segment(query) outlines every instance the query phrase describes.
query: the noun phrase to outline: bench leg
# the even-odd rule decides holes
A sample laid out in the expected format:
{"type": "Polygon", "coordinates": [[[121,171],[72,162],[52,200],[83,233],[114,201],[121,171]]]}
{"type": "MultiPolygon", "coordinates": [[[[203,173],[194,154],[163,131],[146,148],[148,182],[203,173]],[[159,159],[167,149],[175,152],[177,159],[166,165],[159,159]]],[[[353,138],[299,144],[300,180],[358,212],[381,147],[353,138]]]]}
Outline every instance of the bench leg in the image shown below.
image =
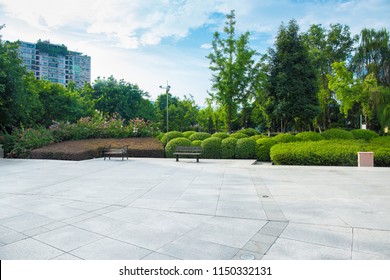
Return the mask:
{"type": "Polygon", "coordinates": [[[197,156],[197,162],[199,162],[199,156],[197,156]]]}
{"type": "Polygon", "coordinates": [[[180,161],[179,160],[179,156],[177,154],[176,156],[176,162],[180,161]]]}

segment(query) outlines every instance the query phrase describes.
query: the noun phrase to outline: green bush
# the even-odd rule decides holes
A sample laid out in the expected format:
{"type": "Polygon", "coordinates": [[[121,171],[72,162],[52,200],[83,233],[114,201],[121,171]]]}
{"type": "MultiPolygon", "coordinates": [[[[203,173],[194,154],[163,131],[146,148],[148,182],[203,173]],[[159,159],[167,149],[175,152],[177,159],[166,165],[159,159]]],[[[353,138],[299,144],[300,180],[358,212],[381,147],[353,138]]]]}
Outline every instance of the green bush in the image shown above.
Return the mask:
{"type": "Polygon", "coordinates": [[[238,139],[236,146],[236,158],[245,159],[251,159],[256,157],[256,142],[254,139],[246,138],[240,138],[242,139],[238,139]]]}
{"type": "Polygon", "coordinates": [[[350,131],[355,139],[359,139],[368,141],[374,138],[379,137],[379,135],[373,131],[369,130],[360,129],[356,129],[351,131],[350,131]]]}
{"type": "Polygon", "coordinates": [[[202,140],[195,140],[191,142],[191,145],[194,146],[201,146],[202,142],[202,140]]]}
{"type": "Polygon", "coordinates": [[[255,140],[256,141],[260,139],[264,138],[263,135],[254,135],[248,138],[255,140]]]}
{"type": "Polygon", "coordinates": [[[248,136],[253,136],[258,134],[259,133],[255,130],[257,129],[250,128],[247,128],[243,129],[237,132],[242,133],[243,133],[247,135],[248,136]]]}
{"type": "Polygon", "coordinates": [[[232,137],[228,137],[228,138],[223,139],[221,145],[221,157],[225,159],[231,159],[235,158],[236,150],[236,144],[238,140],[238,139],[232,137]]]}
{"type": "Polygon", "coordinates": [[[197,140],[204,140],[211,137],[211,134],[204,132],[197,132],[193,134],[188,137],[188,139],[192,141],[197,140]]]}
{"type": "Polygon", "coordinates": [[[374,166],[379,167],[390,167],[390,148],[382,147],[375,147],[374,148],[370,148],[366,149],[369,151],[373,151],[374,153],[374,166]]]}
{"type": "Polygon", "coordinates": [[[288,143],[282,143],[273,146],[270,151],[271,160],[276,164],[291,165],[312,165],[335,166],[357,166],[357,153],[364,150],[364,143],[356,140],[331,140],[333,141],[322,140],[324,141],[288,143]]]}
{"type": "Polygon", "coordinates": [[[249,138],[247,137],[249,136],[245,134],[240,132],[235,132],[237,133],[233,133],[229,136],[237,139],[249,138]]]}
{"type": "Polygon", "coordinates": [[[175,138],[168,142],[165,148],[166,153],[166,157],[174,157],[173,153],[174,153],[177,146],[191,146],[191,141],[188,139],[184,137],[177,137],[179,138],[175,138]]]}
{"type": "Polygon", "coordinates": [[[296,138],[294,138],[296,137],[290,134],[279,134],[271,138],[276,142],[279,143],[285,143],[296,142],[300,140],[296,138]]]}
{"type": "Polygon", "coordinates": [[[321,134],[314,132],[301,132],[294,136],[297,138],[302,141],[318,141],[325,140],[325,139],[321,134]]]}
{"type": "Polygon", "coordinates": [[[217,159],[221,158],[221,144],[222,140],[219,138],[215,137],[211,137],[202,141],[201,148],[202,146],[202,157],[204,158],[213,159],[217,159]]]}
{"type": "Polygon", "coordinates": [[[184,133],[183,131],[183,135],[185,138],[189,138],[189,136],[197,132],[193,131],[185,131],[184,133]]]}
{"type": "Polygon", "coordinates": [[[273,139],[269,138],[261,138],[256,141],[256,151],[257,159],[260,161],[270,161],[270,151],[271,147],[275,145],[276,143],[273,139]]]}
{"type": "Polygon", "coordinates": [[[157,139],[161,141],[162,137],[166,134],[162,132],[158,133],[158,135],[156,137],[157,139]]]}
{"type": "Polygon", "coordinates": [[[161,140],[161,141],[165,147],[166,144],[167,146],[167,143],[176,138],[179,138],[184,137],[182,132],[176,131],[171,131],[166,133],[165,133],[161,140]]]}
{"type": "Polygon", "coordinates": [[[335,128],[324,131],[321,135],[327,140],[338,139],[354,139],[354,137],[352,133],[342,129],[335,128]]]}
{"type": "Polygon", "coordinates": [[[222,140],[229,137],[229,135],[227,133],[223,132],[217,132],[213,134],[212,133],[212,137],[216,137],[222,139],[222,140]]]}
{"type": "Polygon", "coordinates": [[[390,136],[380,136],[382,137],[374,138],[369,142],[373,145],[374,145],[390,148],[390,136]]]}

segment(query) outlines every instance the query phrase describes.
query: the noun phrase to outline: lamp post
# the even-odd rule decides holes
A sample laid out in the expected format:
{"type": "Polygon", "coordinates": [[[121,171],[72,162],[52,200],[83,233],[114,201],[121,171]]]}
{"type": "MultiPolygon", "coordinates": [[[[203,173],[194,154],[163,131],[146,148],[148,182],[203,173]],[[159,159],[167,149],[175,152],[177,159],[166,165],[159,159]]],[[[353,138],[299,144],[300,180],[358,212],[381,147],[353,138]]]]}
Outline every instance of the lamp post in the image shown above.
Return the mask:
{"type": "Polygon", "coordinates": [[[164,87],[160,85],[161,90],[162,89],[165,89],[166,91],[166,110],[167,126],[167,132],[169,132],[169,126],[168,128],[169,119],[168,106],[169,108],[168,99],[169,91],[171,87],[170,86],[169,84],[168,86],[168,80],[167,83],[166,87],[164,87]]]}

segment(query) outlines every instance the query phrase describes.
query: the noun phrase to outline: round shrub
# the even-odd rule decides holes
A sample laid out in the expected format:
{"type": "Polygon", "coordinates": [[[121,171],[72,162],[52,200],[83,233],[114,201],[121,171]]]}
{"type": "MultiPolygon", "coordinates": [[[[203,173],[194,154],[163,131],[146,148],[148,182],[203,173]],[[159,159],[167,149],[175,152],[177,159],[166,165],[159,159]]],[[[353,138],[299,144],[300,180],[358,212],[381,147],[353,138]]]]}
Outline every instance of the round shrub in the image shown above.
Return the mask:
{"type": "Polygon", "coordinates": [[[321,135],[327,140],[336,139],[354,139],[354,137],[352,133],[342,129],[335,128],[324,131],[321,135]]]}
{"type": "Polygon", "coordinates": [[[185,138],[189,138],[189,136],[196,133],[195,131],[185,131],[184,133],[183,131],[183,135],[185,138]]]}
{"type": "Polygon", "coordinates": [[[176,138],[183,137],[184,137],[182,133],[178,131],[171,131],[166,133],[165,133],[163,137],[161,138],[161,142],[165,145],[167,145],[167,143],[176,138]]]}
{"type": "Polygon", "coordinates": [[[273,139],[269,138],[261,138],[263,139],[258,139],[256,142],[256,151],[257,159],[260,161],[270,161],[270,151],[271,147],[275,145],[276,143],[273,139]]]}
{"type": "Polygon", "coordinates": [[[320,141],[325,139],[321,134],[314,132],[301,132],[294,136],[297,138],[302,141],[320,141]]]}
{"type": "Polygon", "coordinates": [[[174,153],[177,146],[191,146],[191,141],[188,139],[184,137],[180,137],[178,138],[172,139],[172,140],[168,142],[165,148],[166,153],[166,157],[174,157],[173,153],[174,153]]]}
{"type": "Polygon", "coordinates": [[[263,138],[263,136],[261,135],[254,135],[249,138],[256,140],[254,141],[256,141],[263,138]]]}
{"type": "Polygon", "coordinates": [[[223,139],[221,145],[221,157],[225,159],[232,159],[235,157],[236,151],[236,144],[238,140],[238,139],[232,137],[228,137],[228,138],[223,139]]]}
{"type": "Polygon", "coordinates": [[[235,132],[237,133],[233,133],[229,136],[237,139],[249,138],[247,137],[249,136],[245,134],[240,132],[235,132]]]}
{"type": "Polygon", "coordinates": [[[219,138],[215,137],[211,137],[202,141],[201,148],[202,146],[202,157],[205,158],[213,159],[217,159],[221,158],[221,144],[222,140],[219,138]]]}
{"type": "Polygon", "coordinates": [[[257,135],[257,133],[256,129],[250,128],[246,128],[241,130],[238,132],[246,134],[248,136],[252,136],[257,135]]]}
{"type": "Polygon", "coordinates": [[[156,137],[157,139],[161,141],[163,137],[165,134],[166,133],[160,132],[156,137]]]}
{"type": "Polygon", "coordinates": [[[245,159],[254,159],[256,154],[256,142],[254,139],[246,138],[241,138],[243,139],[238,139],[236,146],[236,158],[245,159]]]}
{"type": "Polygon", "coordinates": [[[276,164],[291,165],[311,165],[334,166],[357,166],[357,153],[364,150],[364,142],[353,140],[337,140],[327,141],[323,141],[314,142],[310,141],[293,143],[283,143],[275,145],[271,148],[270,153],[271,160],[276,164]]]}
{"type": "Polygon", "coordinates": [[[195,140],[191,142],[191,145],[194,146],[201,146],[202,142],[202,140],[195,140]]]}
{"type": "Polygon", "coordinates": [[[217,132],[213,134],[212,133],[212,137],[216,137],[222,139],[228,138],[229,136],[227,133],[223,132],[217,132]]]}
{"type": "Polygon", "coordinates": [[[193,134],[188,137],[188,139],[192,141],[197,140],[204,140],[211,137],[212,136],[208,133],[204,132],[197,132],[193,134]]]}
{"type": "Polygon", "coordinates": [[[272,138],[275,142],[279,143],[283,143],[296,142],[300,140],[296,138],[294,138],[296,137],[290,134],[278,134],[272,138]]]}
{"type": "Polygon", "coordinates": [[[356,129],[351,131],[350,131],[355,139],[359,139],[368,141],[374,138],[379,137],[379,135],[373,131],[369,130],[360,129],[356,129]]]}

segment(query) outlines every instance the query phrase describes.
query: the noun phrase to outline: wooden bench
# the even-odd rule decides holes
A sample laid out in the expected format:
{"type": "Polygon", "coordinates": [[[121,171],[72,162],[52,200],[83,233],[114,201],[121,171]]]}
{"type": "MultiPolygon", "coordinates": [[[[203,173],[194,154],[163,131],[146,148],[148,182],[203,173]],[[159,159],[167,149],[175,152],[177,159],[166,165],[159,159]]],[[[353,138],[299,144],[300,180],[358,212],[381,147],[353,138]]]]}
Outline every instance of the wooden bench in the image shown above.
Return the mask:
{"type": "Polygon", "coordinates": [[[123,161],[125,156],[126,157],[128,161],[128,145],[125,146],[121,148],[112,148],[111,145],[109,146],[104,148],[102,152],[103,154],[104,160],[108,157],[110,161],[111,156],[121,156],[123,161]]]}
{"type": "Polygon", "coordinates": [[[179,156],[185,155],[196,156],[197,162],[199,162],[199,158],[201,154],[202,150],[203,149],[199,146],[177,146],[174,153],[172,153],[176,156],[176,160],[178,163],[179,159],[179,156]]]}

